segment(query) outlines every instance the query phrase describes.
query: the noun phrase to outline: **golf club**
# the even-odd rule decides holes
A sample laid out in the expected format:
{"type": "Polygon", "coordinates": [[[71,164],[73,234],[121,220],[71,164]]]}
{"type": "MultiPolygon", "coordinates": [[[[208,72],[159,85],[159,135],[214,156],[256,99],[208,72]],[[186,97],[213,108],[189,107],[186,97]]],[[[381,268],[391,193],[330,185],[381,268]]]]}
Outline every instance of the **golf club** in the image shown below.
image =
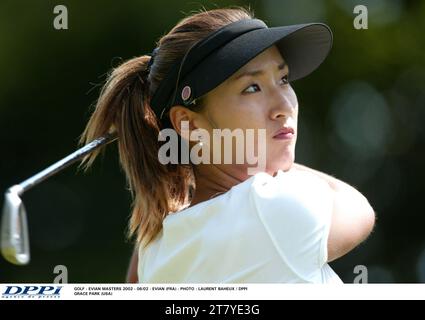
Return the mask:
{"type": "Polygon", "coordinates": [[[0,244],[2,254],[7,261],[17,265],[25,265],[29,263],[30,257],[29,238],[26,211],[21,198],[22,194],[41,182],[66,168],[103,145],[107,144],[116,140],[117,134],[107,134],[96,139],[69,155],[40,172],[20,183],[12,186],[5,193],[5,201],[3,206],[0,244]]]}

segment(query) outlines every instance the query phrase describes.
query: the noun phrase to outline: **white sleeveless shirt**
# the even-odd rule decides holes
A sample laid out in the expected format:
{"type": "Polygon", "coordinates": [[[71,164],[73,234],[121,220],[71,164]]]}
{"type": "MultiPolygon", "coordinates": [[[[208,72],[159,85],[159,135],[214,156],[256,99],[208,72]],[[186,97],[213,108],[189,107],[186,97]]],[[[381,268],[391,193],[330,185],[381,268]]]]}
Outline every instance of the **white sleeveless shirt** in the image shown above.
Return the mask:
{"type": "Polygon", "coordinates": [[[266,173],[259,173],[231,188],[228,192],[166,217],[163,223],[163,228],[154,241],[145,248],[139,250],[138,278],[140,282],[147,283],[343,283],[327,263],[327,243],[331,221],[333,202],[332,190],[326,182],[310,173],[290,170],[286,172],[281,171],[274,177],[266,173]]]}

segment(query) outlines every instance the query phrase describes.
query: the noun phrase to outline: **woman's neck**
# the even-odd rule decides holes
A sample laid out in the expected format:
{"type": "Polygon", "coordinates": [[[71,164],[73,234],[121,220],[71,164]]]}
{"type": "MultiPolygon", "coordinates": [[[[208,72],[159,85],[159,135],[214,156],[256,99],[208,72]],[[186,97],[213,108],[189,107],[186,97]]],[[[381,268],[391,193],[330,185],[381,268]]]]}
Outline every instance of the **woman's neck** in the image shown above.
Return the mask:
{"type": "Polygon", "coordinates": [[[236,185],[244,181],[249,176],[244,176],[230,170],[226,170],[224,166],[216,166],[211,164],[207,166],[199,165],[194,169],[195,174],[196,188],[189,207],[191,207],[199,203],[206,201],[226,192],[236,185]]]}

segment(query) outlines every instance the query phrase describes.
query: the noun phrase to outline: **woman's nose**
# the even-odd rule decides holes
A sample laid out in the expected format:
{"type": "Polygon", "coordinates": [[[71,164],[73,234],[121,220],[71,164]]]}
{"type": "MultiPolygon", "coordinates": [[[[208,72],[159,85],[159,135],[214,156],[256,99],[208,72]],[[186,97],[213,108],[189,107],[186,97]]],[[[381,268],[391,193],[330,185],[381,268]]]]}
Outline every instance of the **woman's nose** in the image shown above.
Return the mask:
{"type": "Polygon", "coordinates": [[[272,106],[271,111],[271,116],[273,119],[284,116],[284,117],[288,117],[293,115],[296,109],[296,100],[294,100],[288,89],[283,91],[281,87],[272,91],[274,92],[270,94],[270,100],[271,98],[270,105],[272,106]]]}

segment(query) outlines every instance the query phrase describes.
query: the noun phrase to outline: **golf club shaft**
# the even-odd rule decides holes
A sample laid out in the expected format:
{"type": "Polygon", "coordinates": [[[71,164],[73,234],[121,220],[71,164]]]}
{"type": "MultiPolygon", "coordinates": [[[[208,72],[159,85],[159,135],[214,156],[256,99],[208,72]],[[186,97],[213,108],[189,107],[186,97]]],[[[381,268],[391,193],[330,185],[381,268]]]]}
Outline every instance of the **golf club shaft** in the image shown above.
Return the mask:
{"type": "Polygon", "coordinates": [[[62,159],[38,173],[22,182],[18,185],[22,188],[19,194],[20,195],[39,183],[74,163],[103,145],[107,144],[116,140],[117,138],[116,134],[107,134],[96,139],[62,159]]]}
{"type": "Polygon", "coordinates": [[[67,167],[85,156],[101,146],[111,142],[117,139],[116,134],[108,134],[94,140],[83,147],[28,179],[19,184],[13,186],[8,189],[5,194],[5,201],[3,209],[0,240],[1,253],[7,261],[17,265],[24,265],[28,263],[30,259],[30,253],[28,229],[26,213],[24,205],[20,197],[23,193],[44,180],[67,167]]]}

